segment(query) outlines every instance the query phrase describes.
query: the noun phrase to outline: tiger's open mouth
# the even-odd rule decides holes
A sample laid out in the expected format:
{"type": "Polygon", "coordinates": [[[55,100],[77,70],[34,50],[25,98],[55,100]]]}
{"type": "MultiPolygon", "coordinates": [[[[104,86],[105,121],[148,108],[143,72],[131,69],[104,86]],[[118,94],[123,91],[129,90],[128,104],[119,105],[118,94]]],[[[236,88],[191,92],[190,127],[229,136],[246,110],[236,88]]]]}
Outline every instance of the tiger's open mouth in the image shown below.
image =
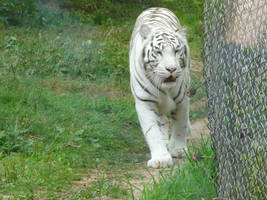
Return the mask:
{"type": "Polygon", "coordinates": [[[176,81],[176,77],[170,76],[164,80],[164,83],[175,82],[176,81]]]}

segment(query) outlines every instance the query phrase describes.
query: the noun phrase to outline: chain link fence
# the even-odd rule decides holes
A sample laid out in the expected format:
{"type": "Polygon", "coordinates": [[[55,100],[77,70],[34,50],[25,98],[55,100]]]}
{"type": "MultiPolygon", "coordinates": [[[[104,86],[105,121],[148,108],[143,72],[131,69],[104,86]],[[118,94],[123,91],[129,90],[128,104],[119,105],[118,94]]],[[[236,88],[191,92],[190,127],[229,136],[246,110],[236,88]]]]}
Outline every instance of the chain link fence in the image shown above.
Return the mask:
{"type": "Polygon", "coordinates": [[[216,179],[217,199],[242,200],[267,200],[267,194],[267,95],[267,0],[204,0],[204,60],[207,97],[209,111],[208,116],[209,123],[213,145],[216,157],[216,179]]]}

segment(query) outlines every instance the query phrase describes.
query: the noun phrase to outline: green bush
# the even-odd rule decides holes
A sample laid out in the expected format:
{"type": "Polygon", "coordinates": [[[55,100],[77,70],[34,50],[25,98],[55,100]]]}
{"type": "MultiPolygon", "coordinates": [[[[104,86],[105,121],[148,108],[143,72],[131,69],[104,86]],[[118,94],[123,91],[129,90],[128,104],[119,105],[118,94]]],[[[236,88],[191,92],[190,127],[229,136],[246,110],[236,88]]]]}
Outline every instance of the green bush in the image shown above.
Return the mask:
{"type": "Polygon", "coordinates": [[[97,10],[100,9],[104,8],[108,9],[113,4],[124,4],[141,3],[150,4],[155,3],[160,1],[158,0],[126,0],[128,1],[122,0],[107,0],[103,1],[95,0],[64,0],[64,3],[67,8],[72,9],[76,9],[83,10],[88,12],[92,12],[97,10]]]}
{"type": "Polygon", "coordinates": [[[161,6],[163,1],[159,0],[130,0],[126,1],[122,0],[107,0],[103,1],[91,0],[64,0],[64,6],[68,9],[74,11],[78,11],[84,13],[88,17],[92,18],[94,24],[99,25],[105,25],[110,24],[111,19],[115,19],[120,21],[124,21],[124,19],[129,19],[129,16],[137,16],[137,13],[140,13],[142,9],[143,10],[149,7],[157,6],[161,6]],[[140,4],[141,1],[141,6],[140,4]]]}
{"type": "Polygon", "coordinates": [[[22,0],[3,0],[1,1],[0,2],[0,23],[1,21],[5,24],[13,25],[17,25],[21,24],[25,17],[30,18],[28,17],[33,17],[35,14],[35,0],[26,0],[20,1],[22,0]]]}

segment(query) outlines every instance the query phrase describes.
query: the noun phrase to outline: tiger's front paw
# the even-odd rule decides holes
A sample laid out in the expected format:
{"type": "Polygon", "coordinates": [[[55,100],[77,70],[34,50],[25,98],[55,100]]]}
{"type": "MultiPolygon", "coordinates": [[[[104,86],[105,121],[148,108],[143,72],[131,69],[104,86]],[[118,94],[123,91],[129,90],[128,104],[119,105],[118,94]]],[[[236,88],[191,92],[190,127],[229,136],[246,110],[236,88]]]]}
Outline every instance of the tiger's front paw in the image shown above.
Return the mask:
{"type": "Polygon", "coordinates": [[[157,156],[153,156],[152,159],[149,160],[147,164],[148,167],[157,168],[163,168],[171,166],[173,163],[171,155],[168,153],[166,154],[165,154],[157,156]]]}

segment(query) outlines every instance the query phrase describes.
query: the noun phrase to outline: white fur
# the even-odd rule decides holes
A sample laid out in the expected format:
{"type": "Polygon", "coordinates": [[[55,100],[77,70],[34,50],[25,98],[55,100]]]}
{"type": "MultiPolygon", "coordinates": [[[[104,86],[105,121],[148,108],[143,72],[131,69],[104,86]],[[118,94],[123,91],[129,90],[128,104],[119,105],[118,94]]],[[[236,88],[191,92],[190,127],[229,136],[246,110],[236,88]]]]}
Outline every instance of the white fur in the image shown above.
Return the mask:
{"type": "Polygon", "coordinates": [[[179,22],[175,15],[169,10],[162,8],[153,8],[145,11],[138,17],[132,34],[129,57],[130,63],[130,70],[131,88],[135,101],[136,109],[141,127],[151,152],[151,159],[147,162],[148,167],[158,168],[167,167],[173,164],[172,157],[177,157],[182,156],[187,149],[186,142],[186,134],[190,131],[189,112],[189,99],[185,94],[189,87],[190,79],[189,70],[190,72],[190,60],[188,44],[187,45],[185,30],[181,27],[179,22]],[[188,54],[186,58],[186,67],[182,68],[178,60],[180,55],[175,53],[175,49],[170,45],[165,46],[161,53],[157,57],[157,67],[153,68],[148,62],[149,58],[142,56],[147,47],[148,49],[153,36],[157,33],[167,33],[174,36],[186,49],[188,54]],[[169,123],[167,115],[173,112],[172,131],[171,137],[169,139],[169,123]],[[171,75],[177,78],[175,82],[164,83],[164,80],[171,75]],[[165,69],[173,66],[176,70],[172,73],[165,69]],[[173,19],[170,23],[164,16],[168,15],[173,19]],[[177,94],[181,94],[176,99],[177,94]],[[155,14],[159,16],[155,18],[155,14]]]}

